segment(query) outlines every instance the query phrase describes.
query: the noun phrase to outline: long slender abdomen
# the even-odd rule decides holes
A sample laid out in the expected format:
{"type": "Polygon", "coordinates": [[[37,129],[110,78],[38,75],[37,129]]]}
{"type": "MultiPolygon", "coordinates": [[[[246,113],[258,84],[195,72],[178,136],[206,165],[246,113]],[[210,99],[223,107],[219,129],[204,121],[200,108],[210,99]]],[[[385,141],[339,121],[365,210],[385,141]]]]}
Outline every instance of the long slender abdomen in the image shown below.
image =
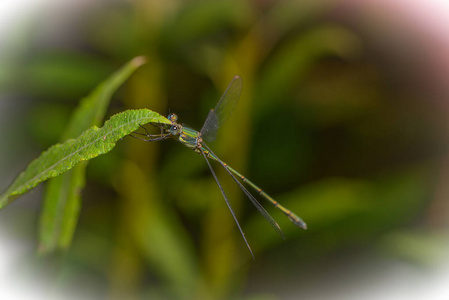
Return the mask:
{"type": "Polygon", "coordinates": [[[301,218],[291,211],[280,204],[270,196],[266,193],[263,190],[237,171],[223,162],[218,158],[208,152],[205,154],[212,159],[216,160],[218,162],[223,164],[223,166],[230,170],[234,174],[239,177],[242,181],[258,192],[260,196],[267,200],[274,206],[278,209],[282,211],[295,225],[303,229],[307,229],[307,225],[301,218]]]}

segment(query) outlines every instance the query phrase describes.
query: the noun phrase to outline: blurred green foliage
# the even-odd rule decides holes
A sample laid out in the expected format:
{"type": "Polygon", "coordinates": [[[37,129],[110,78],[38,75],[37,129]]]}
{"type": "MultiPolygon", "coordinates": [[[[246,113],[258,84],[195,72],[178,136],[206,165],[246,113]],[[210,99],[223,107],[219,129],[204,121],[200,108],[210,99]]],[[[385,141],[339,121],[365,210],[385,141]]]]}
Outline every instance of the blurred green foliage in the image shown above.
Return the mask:
{"type": "Polygon", "coordinates": [[[252,261],[203,158],[173,142],[147,143],[125,138],[111,154],[92,161],[87,170],[87,182],[81,214],[72,247],[64,255],[43,259],[43,266],[53,265],[55,283],[74,289],[88,281],[103,298],[126,299],[264,299],[277,289],[251,281],[250,270],[263,270],[267,277],[295,278],[305,272],[303,267],[333,254],[351,249],[376,248],[386,236],[390,248],[397,249],[392,232],[403,227],[420,225],[432,195],[437,164],[445,148],[433,109],[409,89],[392,89],[382,67],[370,55],[362,38],[350,29],[326,17],[332,9],[333,1],[159,1],[137,0],[87,11],[79,18],[76,45],[65,51],[31,45],[36,48],[11,68],[10,89],[28,99],[28,114],[20,116],[31,130],[18,126],[18,135],[26,135],[36,148],[55,143],[63,131],[64,116],[105,77],[134,56],[145,55],[149,62],[139,70],[113,100],[107,115],[130,108],[148,108],[159,113],[176,112],[182,121],[198,129],[232,77],[238,73],[243,79],[244,89],[237,109],[219,133],[217,141],[210,145],[217,155],[304,219],[310,228],[304,232],[295,227],[282,215],[261,201],[282,227],[287,237],[286,242],[279,238],[223,170],[216,169],[256,255],[256,263],[252,261]]]}

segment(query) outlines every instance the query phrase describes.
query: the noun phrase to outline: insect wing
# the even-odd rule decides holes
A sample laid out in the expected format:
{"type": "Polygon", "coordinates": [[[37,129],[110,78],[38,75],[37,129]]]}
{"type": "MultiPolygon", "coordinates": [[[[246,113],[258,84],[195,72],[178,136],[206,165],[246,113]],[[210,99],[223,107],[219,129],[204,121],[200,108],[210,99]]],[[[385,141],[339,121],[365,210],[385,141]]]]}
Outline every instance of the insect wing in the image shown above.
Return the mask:
{"type": "Polygon", "coordinates": [[[216,133],[218,129],[229,117],[232,113],[235,108],[241,93],[242,89],[242,81],[241,77],[237,75],[233,79],[230,83],[214,109],[211,109],[208,115],[200,132],[202,137],[207,141],[214,141],[216,137],[216,133]]]}

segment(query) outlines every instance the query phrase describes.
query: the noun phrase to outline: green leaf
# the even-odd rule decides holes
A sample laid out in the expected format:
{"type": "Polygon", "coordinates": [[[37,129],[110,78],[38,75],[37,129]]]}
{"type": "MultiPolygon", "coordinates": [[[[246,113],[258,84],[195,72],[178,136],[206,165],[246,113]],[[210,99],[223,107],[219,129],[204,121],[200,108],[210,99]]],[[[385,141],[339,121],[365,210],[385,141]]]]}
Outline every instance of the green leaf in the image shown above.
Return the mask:
{"type": "Polygon", "coordinates": [[[50,178],[55,177],[71,169],[80,162],[85,161],[106,153],[113,149],[117,141],[129,134],[138,129],[140,125],[150,123],[158,123],[170,125],[170,121],[157,113],[147,109],[142,109],[138,110],[130,110],[114,115],[100,128],[95,126],[86,131],[76,139],[70,139],[63,143],[52,146],[39,157],[30,163],[26,170],[21,173],[4,193],[0,197],[0,209],[2,209],[20,195],[30,190],[42,182],[50,178]]]}
{"type": "Polygon", "coordinates": [[[44,207],[40,216],[39,233],[39,239],[38,252],[41,254],[46,254],[54,251],[57,247],[65,249],[70,245],[74,234],[81,206],[81,196],[85,183],[85,172],[87,165],[87,161],[77,165],[72,169],[60,176],[51,179],[46,188],[45,193],[44,207]]]}
{"type": "Polygon", "coordinates": [[[145,57],[136,57],[121,69],[115,73],[109,78],[100,84],[90,95],[83,99],[75,111],[71,119],[67,129],[63,135],[62,140],[73,138],[79,135],[84,131],[94,125],[99,126],[103,120],[106,111],[109,105],[110,101],[112,95],[136,69],[146,62],[145,57]]]}
{"type": "MultiPolygon", "coordinates": [[[[39,234],[39,253],[43,254],[53,251],[58,247],[62,248],[66,248],[70,245],[76,226],[81,205],[81,196],[85,183],[85,170],[88,163],[84,163],[76,166],[72,169],[59,177],[51,179],[45,191],[44,207],[41,216],[39,234]]],[[[88,96],[81,100],[80,104],[74,112],[65,131],[62,136],[61,141],[78,136],[85,130],[92,126],[101,124],[113,93],[120,87],[133,72],[145,62],[145,57],[136,57],[126,65],[103,82],[88,96]]]]}

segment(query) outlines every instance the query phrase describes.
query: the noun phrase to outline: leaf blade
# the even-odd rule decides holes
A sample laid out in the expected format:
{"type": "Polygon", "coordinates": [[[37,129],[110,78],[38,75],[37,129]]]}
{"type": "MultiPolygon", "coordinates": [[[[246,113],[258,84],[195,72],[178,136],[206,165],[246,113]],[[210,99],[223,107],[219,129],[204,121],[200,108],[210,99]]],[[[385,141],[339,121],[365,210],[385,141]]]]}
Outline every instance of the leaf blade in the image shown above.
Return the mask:
{"type": "MultiPolygon", "coordinates": [[[[54,251],[57,247],[62,248],[67,248],[70,244],[74,234],[81,206],[81,193],[85,184],[85,170],[88,163],[83,163],[76,166],[71,170],[58,177],[50,179],[45,188],[43,209],[40,217],[39,232],[39,238],[38,253],[43,254],[54,251]]],[[[110,102],[112,95],[135,71],[138,68],[146,62],[145,58],[141,56],[135,58],[98,85],[87,97],[83,98],[71,116],[69,123],[61,138],[62,142],[70,138],[73,138],[79,135],[85,130],[94,125],[98,126],[103,119],[110,102]]]]}
{"type": "Polygon", "coordinates": [[[44,152],[36,159],[30,163],[26,170],[20,174],[0,197],[0,209],[4,208],[20,195],[28,191],[47,179],[54,177],[71,169],[80,162],[85,161],[106,153],[113,149],[117,141],[136,130],[142,125],[149,123],[158,123],[170,125],[170,121],[157,113],[147,109],[140,109],[138,110],[128,110],[113,116],[107,121],[101,129],[95,126],[86,131],[76,139],[70,139],[63,143],[54,145],[44,152]]]}

